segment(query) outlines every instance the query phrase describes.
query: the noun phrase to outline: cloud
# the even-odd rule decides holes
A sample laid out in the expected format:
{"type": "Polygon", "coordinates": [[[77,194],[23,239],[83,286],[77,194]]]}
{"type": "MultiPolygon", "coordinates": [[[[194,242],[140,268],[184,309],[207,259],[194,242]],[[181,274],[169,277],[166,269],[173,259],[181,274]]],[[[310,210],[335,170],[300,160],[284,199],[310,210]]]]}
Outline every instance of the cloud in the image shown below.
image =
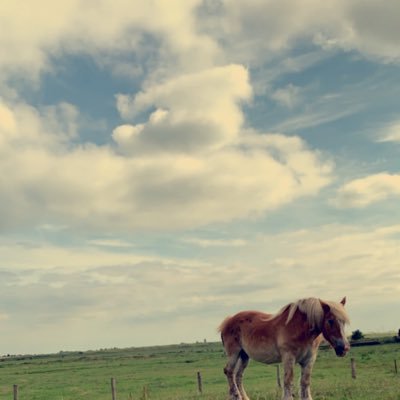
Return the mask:
{"type": "Polygon", "coordinates": [[[7,135],[12,134],[16,127],[16,123],[15,118],[13,113],[4,103],[0,102],[0,128],[4,135],[7,134],[7,135]]]}
{"type": "MultiPolygon", "coordinates": [[[[216,258],[214,253],[213,261],[233,265],[243,262],[242,275],[254,282],[273,283],[273,288],[269,289],[273,297],[260,293],[251,299],[264,296],[266,304],[271,298],[285,302],[288,298],[296,298],[313,295],[329,299],[337,299],[346,294],[349,298],[349,307],[365,303],[369,297],[369,303],[384,304],[396,297],[399,290],[399,274],[397,257],[399,242],[400,225],[380,226],[368,226],[344,224],[329,224],[296,231],[284,232],[277,234],[260,234],[252,238],[246,237],[247,245],[237,248],[233,246],[216,258]]],[[[362,324],[371,326],[370,321],[366,319],[362,324]]]]}
{"type": "Polygon", "coordinates": [[[117,239],[93,239],[88,242],[89,245],[94,246],[100,247],[119,248],[130,248],[133,246],[132,243],[117,239]]]}
{"type": "Polygon", "coordinates": [[[332,164],[310,149],[300,138],[246,131],[240,103],[249,99],[251,91],[246,70],[242,66],[230,65],[184,75],[150,87],[128,100],[139,110],[156,109],[144,124],[118,126],[112,134],[118,148],[111,145],[80,144],[75,140],[79,133],[78,112],[72,105],[64,103],[50,107],[35,108],[22,102],[1,103],[1,110],[6,117],[1,128],[2,134],[0,167],[4,173],[0,179],[1,229],[35,225],[60,226],[90,230],[102,228],[121,230],[156,230],[188,228],[255,215],[259,215],[288,203],[301,196],[314,195],[331,181],[332,164]]]}
{"type": "Polygon", "coordinates": [[[252,92],[248,79],[247,71],[240,65],[231,65],[202,71],[198,73],[179,76],[163,84],[151,87],[131,98],[125,95],[117,95],[117,107],[123,117],[127,118],[151,107],[157,108],[150,116],[146,124],[132,125],[122,125],[114,130],[113,137],[124,152],[142,153],[150,151],[177,152],[193,152],[200,150],[219,147],[235,140],[239,134],[244,118],[239,102],[249,100],[252,92]]]}
{"type": "MultiPolygon", "coordinates": [[[[376,329],[376,321],[355,310],[372,306],[387,317],[390,310],[388,306],[399,293],[398,255],[400,226],[357,226],[333,224],[298,231],[248,236],[240,242],[223,243],[218,252],[203,246],[200,259],[187,260],[180,258],[144,257],[132,251],[117,253],[111,248],[90,247],[70,249],[42,243],[35,246],[17,246],[5,243],[0,249],[2,264],[0,286],[1,314],[9,316],[3,329],[12,332],[14,338],[22,338],[24,334],[23,326],[31,326],[31,341],[25,349],[30,352],[40,349],[53,350],[115,346],[117,337],[119,346],[174,343],[199,337],[217,341],[216,325],[228,314],[244,309],[258,309],[273,312],[292,300],[307,296],[317,296],[331,300],[340,300],[344,295],[348,295],[348,307],[353,326],[363,329],[376,329]],[[164,323],[167,334],[161,340],[157,327],[164,323]]],[[[10,341],[5,341],[4,350],[11,346],[10,341]]],[[[398,328],[392,324],[385,329],[398,328]]]]}
{"type": "Polygon", "coordinates": [[[234,57],[242,62],[248,62],[257,65],[271,59],[273,54],[278,54],[286,51],[299,42],[305,39],[310,39],[318,46],[326,50],[337,49],[348,51],[356,51],[368,57],[372,57],[385,62],[400,62],[398,39],[400,32],[395,16],[399,11],[399,3],[395,0],[389,0],[384,4],[377,0],[369,1],[367,6],[362,0],[346,1],[329,0],[322,2],[315,0],[308,0],[300,3],[294,0],[285,0],[278,3],[258,0],[224,0],[218,11],[212,10],[207,15],[212,21],[198,21],[208,34],[225,40],[225,48],[229,57],[234,57]],[[377,20],[373,25],[370,20],[377,20]]]}
{"type": "Polygon", "coordinates": [[[400,28],[396,21],[395,15],[400,12],[400,4],[394,0],[386,1],[383,7],[379,1],[372,1],[367,4],[361,0],[349,2],[339,2],[343,10],[344,24],[338,25],[340,29],[332,34],[329,40],[331,40],[333,45],[346,49],[355,49],[369,56],[380,59],[385,62],[400,62],[400,54],[398,44],[398,38],[400,34],[400,28]],[[373,19],[375,23],[371,23],[373,19]]]}
{"type": "Polygon", "coordinates": [[[189,237],[182,240],[185,244],[186,243],[205,248],[212,247],[239,247],[247,245],[247,241],[243,239],[206,239],[193,237],[189,237]]]}
{"type": "MultiPolygon", "coordinates": [[[[67,273],[79,273],[86,269],[97,266],[105,266],[115,264],[130,264],[160,260],[159,257],[136,254],[125,252],[116,253],[111,250],[118,244],[113,242],[109,243],[105,238],[99,243],[96,242],[92,243],[85,241],[82,247],[69,245],[64,247],[44,242],[39,242],[24,240],[17,242],[14,240],[2,240],[0,244],[1,266],[0,275],[6,277],[8,282],[11,283],[21,285],[29,284],[37,281],[37,276],[48,273],[53,270],[67,273]]],[[[169,262],[168,257],[162,260],[169,262]]],[[[193,265],[186,261],[187,265],[193,265]]]]}
{"type": "Polygon", "coordinates": [[[53,106],[46,106],[38,109],[24,102],[13,101],[8,103],[0,97],[0,116],[2,116],[0,124],[0,146],[4,149],[14,146],[22,149],[32,147],[45,146],[46,148],[54,150],[67,143],[77,135],[77,128],[79,112],[74,105],[64,102],[58,104],[53,106]]]}
{"type": "MultiPolygon", "coordinates": [[[[372,86],[374,85],[368,80],[363,80],[361,89],[359,84],[349,86],[342,88],[340,93],[336,92],[329,92],[325,94],[317,93],[308,94],[307,101],[303,101],[301,105],[294,115],[289,115],[287,119],[282,120],[275,125],[273,129],[286,132],[295,132],[303,130],[310,127],[314,127],[343,119],[361,112],[366,108],[365,98],[366,94],[373,91],[372,86]]],[[[291,101],[289,94],[284,92],[283,95],[286,101],[291,101]]],[[[294,98],[296,105],[299,105],[300,96],[294,98]]],[[[301,92],[309,91],[312,93],[312,89],[308,88],[302,88],[301,92]]]]}
{"type": "Polygon", "coordinates": [[[360,208],[365,207],[371,204],[393,197],[400,196],[400,175],[396,174],[380,173],[351,181],[339,188],[334,204],[340,208],[350,208],[348,207],[360,208]]]}
{"type": "Polygon", "coordinates": [[[376,140],[379,142],[389,142],[400,143],[400,121],[396,121],[386,126],[379,135],[378,139],[376,140]]]}
{"type": "Polygon", "coordinates": [[[0,313],[0,321],[4,321],[9,319],[9,315],[4,313],[0,313]]]}
{"type": "Polygon", "coordinates": [[[398,39],[400,34],[396,16],[399,12],[399,5],[396,0],[364,2],[360,0],[346,1],[324,1],[310,0],[300,3],[293,0],[285,0],[278,3],[258,0],[225,0],[216,4],[196,0],[172,0],[167,3],[162,0],[150,2],[118,0],[93,4],[76,0],[60,0],[56,5],[48,0],[37,0],[21,7],[19,2],[2,2],[0,6],[1,24],[8,32],[0,38],[0,69],[3,78],[16,77],[39,79],[42,73],[53,69],[58,57],[65,54],[88,54],[102,64],[105,59],[113,59],[110,68],[116,73],[137,75],[137,70],[119,56],[126,53],[152,58],[153,69],[150,80],[155,76],[168,76],[179,71],[197,71],[219,64],[229,62],[245,63],[252,62],[261,63],[290,48],[295,43],[305,38],[312,38],[315,44],[325,49],[331,48],[357,51],[385,62],[398,62],[400,58],[398,39]],[[153,18],[161,14],[164,18],[153,18]],[[149,47],[156,50],[148,51],[149,47]]]}
{"type": "Polygon", "coordinates": [[[300,97],[299,96],[300,92],[300,88],[294,85],[290,84],[283,88],[281,88],[276,90],[272,93],[271,98],[278,102],[279,104],[288,108],[292,108],[296,106],[300,101],[300,97]]]}
{"type": "MultiPolygon", "coordinates": [[[[51,70],[55,59],[63,54],[87,53],[102,62],[104,53],[116,55],[127,52],[142,54],[145,46],[143,38],[147,34],[156,42],[162,42],[165,52],[158,55],[167,62],[179,67],[196,68],[208,66],[218,53],[218,46],[211,38],[197,33],[195,23],[195,11],[200,2],[199,0],[173,0],[166,3],[162,0],[156,0],[150,3],[138,1],[117,0],[113,2],[88,3],[77,0],[61,0],[56,5],[47,0],[38,0],[33,3],[25,4],[23,9],[18,2],[2,2],[0,6],[1,24],[8,32],[0,38],[0,71],[11,76],[18,74],[28,78],[37,79],[43,71],[51,70]],[[154,15],[162,15],[164,18],[154,18],[154,15]]],[[[115,71],[126,70],[126,63],[122,63],[118,68],[118,61],[114,60],[115,71]]]]}

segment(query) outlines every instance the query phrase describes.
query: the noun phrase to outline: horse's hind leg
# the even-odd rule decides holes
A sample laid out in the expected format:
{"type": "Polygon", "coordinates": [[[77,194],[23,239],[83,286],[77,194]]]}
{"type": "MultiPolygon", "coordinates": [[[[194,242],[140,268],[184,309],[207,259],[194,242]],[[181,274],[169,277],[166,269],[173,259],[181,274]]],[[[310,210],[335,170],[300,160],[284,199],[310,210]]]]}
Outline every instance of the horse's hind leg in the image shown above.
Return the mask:
{"type": "Polygon", "coordinates": [[[242,400],[250,400],[246,393],[244,389],[242,380],[243,376],[243,373],[249,362],[249,357],[242,349],[239,354],[239,358],[237,362],[236,369],[236,383],[240,394],[242,398],[242,400]]]}
{"type": "Polygon", "coordinates": [[[228,361],[224,369],[224,372],[227,378],[229,387],[229,392],[230,400],[243,400],[240,394],[235,377],[236,373],[236,368],[239,361],[239,352],[233,354],[228,356],[228,361]]]}

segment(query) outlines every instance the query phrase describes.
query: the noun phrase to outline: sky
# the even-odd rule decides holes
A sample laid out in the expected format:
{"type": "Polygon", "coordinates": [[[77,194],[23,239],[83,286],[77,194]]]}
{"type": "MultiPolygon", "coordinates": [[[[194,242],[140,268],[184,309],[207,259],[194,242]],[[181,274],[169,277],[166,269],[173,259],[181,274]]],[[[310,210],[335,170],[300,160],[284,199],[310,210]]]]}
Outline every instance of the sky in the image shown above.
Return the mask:
{"type": "Polygon", "coordinates": [[[396,0],[303,0],[64,0],[0,1],[0,332],[0,354],[40,353],[220,340],[216,328],[226,316],[247,308],[276,313],[286,303],[312,296],[339,302],[346,295],[351,330],[382,332],[400,329],[398,314],[400,294],[400,24],[400,3],[396,0]]]}

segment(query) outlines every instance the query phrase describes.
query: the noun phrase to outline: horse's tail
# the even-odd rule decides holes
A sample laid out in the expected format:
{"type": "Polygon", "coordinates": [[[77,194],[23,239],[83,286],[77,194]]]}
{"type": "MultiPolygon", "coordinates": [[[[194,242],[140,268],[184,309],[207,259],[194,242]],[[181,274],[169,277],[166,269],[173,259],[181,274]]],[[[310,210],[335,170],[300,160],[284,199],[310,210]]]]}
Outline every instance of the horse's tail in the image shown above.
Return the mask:
{"type": "Polygon", "coordinates": [[[218,326],[217,331],[220,332],[221,336],[221,340],[223,345],[224,345],[224,333],[225,329],[231,318],[230,316],[229,316],[225,318],[222,323],[218,326]]]}
{"type": "Polygon", "coordinates": [[[223,333],[223,332],[225,329],[227,325],[231,318],[229,315],[228,317],[226,317],[218,327],[218,329],[217,327],[218,332],[223,333]]]}

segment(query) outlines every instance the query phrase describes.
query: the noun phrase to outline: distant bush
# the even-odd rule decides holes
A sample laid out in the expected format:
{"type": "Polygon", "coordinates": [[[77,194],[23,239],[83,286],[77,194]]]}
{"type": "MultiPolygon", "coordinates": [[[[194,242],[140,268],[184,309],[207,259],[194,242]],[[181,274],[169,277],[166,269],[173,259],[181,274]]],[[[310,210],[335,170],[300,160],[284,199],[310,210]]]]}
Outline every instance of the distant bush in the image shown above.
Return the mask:
{"type": "Polygon", "coordinates": [[[364,334],[358,329],[354,331],[353,330],[351,337],[352,340],[359,340],[364,338],[364,334]]]}

